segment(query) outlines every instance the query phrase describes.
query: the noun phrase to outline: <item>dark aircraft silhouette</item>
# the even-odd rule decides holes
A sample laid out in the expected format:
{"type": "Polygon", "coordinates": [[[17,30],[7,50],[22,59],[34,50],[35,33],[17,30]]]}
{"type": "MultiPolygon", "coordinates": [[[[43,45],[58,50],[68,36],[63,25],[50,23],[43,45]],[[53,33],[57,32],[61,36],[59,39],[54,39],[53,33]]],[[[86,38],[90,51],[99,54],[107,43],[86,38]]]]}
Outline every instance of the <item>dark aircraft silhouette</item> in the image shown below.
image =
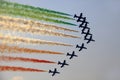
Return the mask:
{"type": "Polygon", "coordinates": [[[55,67],[54,71],[49,70],[49,73],[53,73],[52,74],[53,77],[56,73],[59,74],[60,74],[60,71],[59,73],[55,67]]]}
{"type": "Polygon", "coordinates": [[[88,27],[84,27],[82,30],[81,34],[86,34],[86,35],[90,34],[90,28],[88,27]],[[87,29],[87,32],[84,31],[87,29]]]}
{"type": "Polygon", "coordinates": [[[83,22],[79,25],[79,29],[80,28],[88,27],[86,26],[90,23],[85,21],[80,21],[83,22]]]}
{"type": "Polygon", "coordinates": [[[73,51],[72,54],[67,53],[66,57],[67,56],[70,56],[69,60],[70,59],[74,58],[72,57],[77,57],[79,56],[75,55],[75,51],[73,51]]]}
{"type": "Polygon", "coordinates": [[[88,28],[83,28],[81,34],[85,34],[84,39],[85,41],[87,37],[87,36],[91,35],[89,36],[93,35],[90,33],[90,28],[86,27],[88,28]],[[85,29],[88,29],[86,33],[85,30],[85,29]]]}
{"type": "Polygon", "coordinates": [[[88,48],[84,47],[84,43],[83,42],[81,46],[77,45],[76,44],[76,48],[80,48],[79,51],[83,50],[81,49],[86,49],[88,48]]]}
{"type": "Polygon", "coordinates": [[[80,13],[80,16],[77,16],[75,13],[74,18],[78,18],[77,21],[78,22],[86,22],[86,17],[82,17],[82,15],[84,14],[80,13]]]}
{"type": "Polygon", "coordinates": [[[61,68],[65,66],[66,65],[70,65],[66,63],[66,60],[64,60],[63,63],[59,61],[58,60],[58,65],[61,65],[61,68]]]}
{"type": "Polygon", "coordinates": [[[74,18],[81,18],[82,17],[82,13],[80,13],[80,16],[77,16],[75,13],[74,18]]]}
{"type": "Polygon", "coordinates": [[[90,35],[90,38],[87,38],[88,35],[85,35],[85,39],[83,40],[88,40],[87,43],[87,44],[91,42],[89,41],[94,41],[94,42],[96,41],[92,39],[92,34],[88,34],[90,35]]]}

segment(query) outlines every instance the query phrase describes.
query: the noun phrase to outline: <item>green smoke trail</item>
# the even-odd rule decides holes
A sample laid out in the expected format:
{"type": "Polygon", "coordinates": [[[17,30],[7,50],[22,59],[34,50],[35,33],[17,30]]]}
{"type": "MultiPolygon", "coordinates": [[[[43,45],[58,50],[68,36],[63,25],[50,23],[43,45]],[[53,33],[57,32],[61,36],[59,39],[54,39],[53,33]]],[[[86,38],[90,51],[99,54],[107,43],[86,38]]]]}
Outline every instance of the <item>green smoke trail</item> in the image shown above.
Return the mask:
{"type": "Polygon", "coordinates": [[[33,14],[29,14],[31,13],[25,11],[24,13],[22,10],[16,9],[12,10],[14,9],[6,7],[1,7],[0,10],[0,14],[6,14],[11,15],[15,16],[13,15],[17,16],[21,16],[26,18],[30,18],[34,19],[41,20],[49,22],[52,22],[62,24],[71,25],[76,26],[76,24],[71,23],[59,20],[48,18],[46,18],[46,17],[33,14]]]}
{"type": "Polygon", "coordinates": [[[2,0],[1,5],[1,6],[5,6],[6,5],[8,7],[10,7],[24,10],[28,10],[35,13],[36,15],[36,13],[40,15],[44,15],[50,17],[60,18],[73,20],[75,19],[69,17],[63,16],[59,14],[51,12],[49,11],[51,10],[47,11],[47,10],[42,8],[38,9],[37,9],[34,7],[26,5],[19,4],[15,3],[7,2],[4,1],[4,3],[2,0]]]}
{"type": "Polygon", "coordinates": [[[76,25],[71,23],[59,20],[51,19],[52,18],[47,18],[38,14],[38,15],[35,14],[30,11],[23,9],[19,9],[15,7],[11,8],[7,5],[9,4],[3,4],[3,7],[1,3],[0,8],[1,6],[0,11],[0,13],[3,14],[7,14],[11,15],[20,16],[28,18],[31,18],[39,20],[43,20],[44,21],[57,23],[71,25],[76,26],[76,25]]]}

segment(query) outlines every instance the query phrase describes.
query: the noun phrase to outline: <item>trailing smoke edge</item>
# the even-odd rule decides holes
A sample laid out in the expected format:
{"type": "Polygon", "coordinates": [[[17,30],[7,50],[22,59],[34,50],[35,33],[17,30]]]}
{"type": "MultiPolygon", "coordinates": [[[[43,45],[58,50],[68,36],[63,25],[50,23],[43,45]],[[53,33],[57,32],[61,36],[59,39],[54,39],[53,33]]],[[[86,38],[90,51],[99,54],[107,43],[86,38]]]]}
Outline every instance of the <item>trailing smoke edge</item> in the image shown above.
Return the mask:
{"type": "Polygon", "coordinates": [[[44,35],[57,36],[62,37],[75,38],[80,38],[77,36],[75,36],[67,34],[56,32],[46,30],[42,30],[35,28],[31,29],[31,26],[27,25],[22,25],[22,27],[20,27],[21,25],[22,24],[12,23],[8,21],[0,21],[0,26],[2,31],[2,29],[5,30],[10,30],[20,32],[26,32],[27,33],[28,32],[33,34],[44,35]]]}
{"type": "MultiPolygon", "coordinates": [[[[19,4],[10,2],[5,2],[7,1],[0,0],[0,17],[1,23],[0,21],[0,26],[2,30],[7,30],[23,32],[27,33],[28,32],[34,34],[48,35],[48,36],[52,35],[53,36],[63,37],[72,38],[80,38],[80,37],[72,35],[61,33],[56,32],[52,31],[53,30],[61,30],[73,32],[78,32],[78,31],[70,29],[57,26],[53,25],[45,24],[43,24],[39,22],[31,20],[27,20],[23,19],[22,18],[34,19],[39,21],[43,20],[42,21],[50,22],[54,23],[67,25],[71,26],[75,26],[77,25],[70,22],[64,21],[65,20],[73,20],[75,19],[71,18],[71,15],[66,13],[60,12],[55,11],[42,8],[34,7],[26,5],[19,4]],[[13,18],[16,17],[19,16],[20,18],[13,18]],[[10,16],[7,16],[5,15],[9,15],[10,16]],[[13,17],[8,17],[11,16],[13,17]],[[50,30],[51,28],[51,31],[48,30],[50,30]],[[56,18],[58,19],[55,19],[56,18]],[[60,20],[61,19],[63,20],[60,20]],[[23,26],[20,26],[21,25],[23,26]]],[[[27,48],[23,48],[16,46],[8,46],[7,44],[11,44],[21,43],[32,44],[45,45],[45,44],[49,45],[66,46],[70,47],[73,46],[73,45],[65,43],[49,41],[37,39],[28,38],[22,37],[12,36],[0,34],[0,40],[6,44],[1,44],[0,45],[0,50],[1,54],[3,54],[7,52],[10,53],[18,53],[39,54],[65,54],[61,52],[50,51],[44,50],[39,50],[27,48]]],[[[0,60],[7,61],[15,61],[39,63],[53,63],[55,64],[56,62],[45,60],[36,59],[32,58],[15,57],[5,56],[0,56],[0,60]]],[[[0,65],[0,71],[13,71],[30,72],[47,72],[49,71],[39,69],[29,68],[13,66],[5,66],[0,65]]]]}
{"type": "Polygon", "coordinates": [[[52,45],[67,46],[74,46],[69,44],[58,42],[46,41],[47,40],[34,39],[21,37],[11,36],[0,34],[0,40],[4,41],[6,43],[20,43],[33,44],[38,44],[36,45],[40,44],[44,44],[45,46],[45,44],[52,45]]]}
{"type": "Polygon", "coordinates": [[[11,62],[19,62],[17,61],[22,62],[26,62],[39,63],[46,63],[53,64],[54,63],[55,65],[56,62],[45,60],[36,59],[32,58],[26,58],[20,57],[16,57],[4,56],[0,56],[0,61],[11,62]]]}
{"type": "Polygon", "coordinates": [[[48,72],[45,70],[36,69],[30,68],[19,67],[11,66],[0,66],[0,71],[15,71],[28,72],[48,72]]]}
{"type": "Polygon", "coordinates": [[[36,29],[49,30],[61,30],[73,32],[78,32],[78,31],[66,28],[57,26],[56,25],[44,24],[37,21],[29,20],[24,19],[20,18],[15,18],[13,17],[0,15],[0,20],[3,21],[8,21],[14,23],[18,23],[22,25],[26,25],[31,27],[31,29],[32,29],[36,28],[34,29],[38,28],[36,29]]]}
{"type": "Polygon", "coordinates": [[[1,55],[3,53],[17,53],[21,54],[21,53],[34,54],[57,54],[55,55],[59,54],[60,55],[65,53],[52,51],[44,50],[40,50],[27,48],[23,48],[16,46],[8,46],[4,44],[0,44],[0,51],[1,55]]]}
{"type": "MultiPolygon", "coordinates": [[[[37,19],[38,20],[42,20],[48,22],[52,22],[60,24],[64,24],[68,25],[77,26],[76,24],[71,23],[60,20],[56,19],[58,20],[54,19],[53,19],[49,17],[47,17],[47,15],[43,15],[43,12],[46,12],[48,11],[48,12],[48,14],[52,13],[50,12],[47,10],[47,11],[45,10],[42,9],[42,7],[39,11],[38,8],[34,8],[33,10],[33,7],[27,6],[27,7],[24,5],[19,4],[15,3],[13,3],[1,1],[0,6],[1,7],[0,10],[0,14],[5,14],[15,16],[19,16],[27,18],[37,19]],[[36,11],[37,9],[37,12],[43,11],[42,12],[41,16],[39,12],[37,15],[36,11]],[[20,6],[22,8],[23,6],[23,9],[21,9],[17,6],[20,6]],[[13,6],[15,7],[12,7],[13,6]]],[[[63,18],[62,16],[61,18],[63,18]]]]}
{"type": "Polygon", "coordinates": [[[11,5],[13,6],[14,4],[14,7],[22,8],[23,9],[24,8],[25,9],[38,11],[47,12],[60,15],[71,16],[70,14],[66,13],[53,10],[45,9],[46,8],[34,7],[29,5],[25,5],[16,3],[9,2],[11,1],[8,2],[4,0],[0,0],[0,1],[2,4],[11,5]]]}

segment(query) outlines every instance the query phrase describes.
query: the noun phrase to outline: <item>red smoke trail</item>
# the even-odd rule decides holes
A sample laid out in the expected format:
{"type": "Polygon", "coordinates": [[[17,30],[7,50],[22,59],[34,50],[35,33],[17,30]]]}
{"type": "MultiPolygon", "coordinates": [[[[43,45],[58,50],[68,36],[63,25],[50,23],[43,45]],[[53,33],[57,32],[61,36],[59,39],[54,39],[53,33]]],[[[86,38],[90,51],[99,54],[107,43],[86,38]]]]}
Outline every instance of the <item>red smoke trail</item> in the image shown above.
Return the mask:
{"type": "Polygon", "coordinates": [[[7,52],[10,53],[30,53],[28,54],[33,53],[46,54],[62,54],[64,53],[51,51],[45,50],[41,50],[33,49],[25,48],[21,48],[17,46],[9,46],[2,44],[0,44],[0,52],[3,53],[7,52]]]}
{"type": "Polygon", "coordinates": [[[48,71],[36,69],[30,68],[19,67],[7,66],[0,66],[0,71],[19,71],[26,72],[24,71],[29,72],[46,72],[48,71]]]}
{"type": "Polygon", "coordinates": [[[16,57],[3,56],[0,56],[0,61],[19,61],[28,62],[41,63],[56,63],[51,61],[46,60],[42,60],[29,58],[16,57]]]}

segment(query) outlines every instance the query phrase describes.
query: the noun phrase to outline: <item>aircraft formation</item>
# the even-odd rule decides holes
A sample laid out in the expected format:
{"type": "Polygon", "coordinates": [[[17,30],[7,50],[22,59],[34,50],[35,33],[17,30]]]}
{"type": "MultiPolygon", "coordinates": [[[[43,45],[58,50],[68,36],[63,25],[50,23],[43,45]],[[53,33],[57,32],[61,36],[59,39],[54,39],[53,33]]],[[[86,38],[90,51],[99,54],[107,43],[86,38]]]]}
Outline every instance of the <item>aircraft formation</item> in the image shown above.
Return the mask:
{"type": "Polygon", "coordinates": [[[73,17],[76,19],[71,18],[71,16],[73,15],[62,12],[56,11],[38,7],[34,7],[29,5],[25,5],[8,1],[2,0],[0,0],[0,23],[0,27],[2,32],[0,34],[1,45],[0,46],[0,53],[21,53],[26,54],[26,56],[22,57],[23,56],[18,57],[12,56],[7,56],[3,54],[0,56],[0,60],[5,61],[11,61],[15,62],[19,61],[22,65],[22,62],[41,63],[57,63],[56,65],[60,66],[58,67],[60,68],[53,67],[55,68],[45,71],[47,70],[36,69],[22,66],[16,65],[10,65],[8,62],[7,66],[3,64],[3,65],[4,66],[0,65],[0,71],[20,71],[39,72],[47,72],[54,76],[57,74],[61,74],[60,73],[59,69],[63,69],[65,67],[70,65],[69,62],[71,60],[78,57],[78,51],[80,52],[83,50],[87,49],[86,44],[87,44],[94,41],[93,36],[90,31],[90,29],[88,26],[89,22],[87,22],[87,18],[82,16],[84,15],[81,12],[79,16],[75,14],[73,17]],[[66,53],[65,57],[69,59],[66,60],[64,59],[61,61],[55,62],[53,61],[37,59],[31,55],[29,55],[33,53],[40,54],[65,54],[62,52],[60,52],[45,50],[38,49],[38,45],[47,45],[58,46],[56,45],[63,46],[73,46],[74,48],[75,49],[70,52],[66,52],[66,53]],[[47,39],[49,37],[47,36],[55,37],[59,37],[70,38],[79,39],[80,37],[72,34],[66,33],[61,32],[62,31],[76,32],[79,33],[79,30],[75,30],[67,28],[68,27],[57,26],[57,24],[72,26],[76,27],[77,26],[76,22],[75,24],[66,20],[72,20],[70,21],[77,20],[75,21],[79,24],[80,22],[79,29],[82,29],[80,33],[84,35],[84,41],[85,39],[86,43],[82,43],[73,45],[66,43],[55,41],[46,40],[38,39],[38,37],[43,37],[41,36],[48,37],[43,39],[47,39]],[[14,35],[13,36],[13,32],[16,33],[18,32],[18,34],[25,34],[25,36],[19,35],[20,36],[14,35]],[[35,47],[31,48],[28,46],[33,44],[34,45],[35,43],[35,47]],[[37,39],[34,37],[32,36],[38,36],[37,39]],[[30,58],[29,59],[27,55],[28,55],[32,57],[30,58]],[[24,45],[25,44],[26,46],[19,46],[23,44],[24,45]],[[62,30],[59,32],[59,31],[57,33],[57,30],[62,30]],[[27,35],[30,34],[31,36],[27,35]],[[6,32],[7,30],[7,34],[6,32]]]}
{"type": "MultiPolygon", "coordinates": [[[[94,43],[95,39],[94,41],[92,37],[93,36],[90,32],[90,28],[88,26],[89,22],[86,21],[86,17],[85,16],[84,18],[82,13],[80,13],[80,16],[77,16],[75,13],[74,18],[77,18],[77,20],[75,21],[80,22],[79,28],[82,28],[81,32],[82,30],[81,34],[86,34],[84,36],[84,40],[88,41],[86,42],[87,44],[91,42],[92,40],[94,43]]],[[[66,54],[67,58],[68,56],[70,60],[74,58],[74,57],[78,57],[78,54],[77,56],[75,50],[73,50],[72,53],[67,52],[69,53],[66,54]]],[[[78,49],[79,52],[83,50],[84,49],[88,49],[85,47],[85,43],[80,44],[82,45],[77,44],[75,48],[78,49]]],[[[62,61],[64,62],[58,61],[58,66],[59,64],[62,69],[64,66],[69,66],[69,65],[66,60],[62,61]]],[[[54,70],[49,70],[49,73],[53,74],[51,75],[54,76],[57,74],[60,74],[60,72],[58,72],[57,68],[54,68],[54,70]]]]}
{"type": "Polygon", "coordinates": [[[88,26],[89,22],[86,21],[86,17],[83,17],[83,13],[80,13],[80,16],[77,16],[75,13],[74,18],[77,18],[77,20],[75,21],[80,22],[79,28],[82,28],[82,30],[81,34],[85,34],[84,39],[85,40],[87,40],[87,44],[91,42],[92,41],[96,41],[94,40],[93,40],[92,36],[93,36],[90,32],[90,28],[88,26]]]}
{"type": "MultiPolygon", "coordinates": [[[[73,59],[74,57],[78,57],[78,54],[77,56],[74,50],[72,53],[67,53],[66,56],[70,58],[68,59],[73,59]]],[[[67,60],[62,61],[64,62],[58,61],[58,66],[59,64],[62,69],[64,66],[69,66],[69,64],[65,61],[67,60]]],[[[49,70],[49,73],[53,74],[51,75],[54,76],[56,74],[60,74],[60,72],[58,72],[57,68],[54,68],[54,70],[49,70]]],[[[88,48],[84,47],[84,43],[83,42],[81,46],[80,47],[77,43],[76,48],[79,48],[79,51],[83,51],[81,50],[86,49],[88,48]]]]}

